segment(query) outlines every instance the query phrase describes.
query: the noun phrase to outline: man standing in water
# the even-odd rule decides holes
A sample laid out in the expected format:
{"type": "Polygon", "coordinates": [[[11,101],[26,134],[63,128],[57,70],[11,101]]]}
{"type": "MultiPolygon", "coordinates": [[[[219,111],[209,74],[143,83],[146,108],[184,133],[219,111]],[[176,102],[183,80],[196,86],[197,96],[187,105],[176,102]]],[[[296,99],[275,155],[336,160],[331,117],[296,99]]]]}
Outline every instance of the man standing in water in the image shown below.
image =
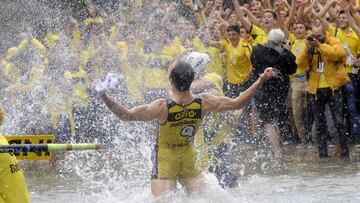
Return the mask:
{"type": "Polygon", "coordinates": [[[278,76],[266,82],[266,86],[257,93],[254,98],[256,107],[259,113],[260,119],[264,126],[273,153],[275,158],[281,158],[283,155],[283,151],[280,142],[280,132],[279,125],[285,120],[282,116],[286,115],[286,99],[288,94],[289,82],[289,75],[295,73],[297,68],[295,56],[290,51],[283,47],[283,42],[285,38],[285,34],[279,29],[274,29],[269,32],[268,42],[265,46],[261,45],[254,47],[251,57],[251,61],[253,65],[253,76],[257,77],[259,75],[270,65],[277,69],[278,76]]]}
{"type": "Polygon", "coordinates": [[[194,71],[188,63],[181,61],[175,61],[169,68],[170,73],[169,78],[171,85],[171,94],[170,98],[159,99],[145,105],[141,105],[128,109],[117,103],[106,93],[104,83],[95,82],[95,90],[98,91],[102,99],[111,111],[121,119],[131,121],[148,121],[158,119],[158,125],[157,142],[155,145],[152,156],[153,163],[151,188],[153,196],[159,196],[165,194],[170,191],[176,189],[176,181],[178,181],[184,186],[187,193],[201,192],[202,188],[205,183],[204,178],[200,170],[196,166],[195,148],[193,143],[194,137],[202,122],[203,117],[209,112],[221,112],[243,108],[247,103],[255,94],[262,84],[272,77],[272,68],[267,68],[255,83],[237,97],[233,99],[226,97],[220,97],[204,93],[197,95],[193,95],[189,89],[194,79],[194,71]]]}
{"type": "MultiPolygon", "coordinates": [[[[26,203],[30,202],[24,175],[19,165],[15,156],[8,153],[0,153],[0,203],[26,203]]],[[[8,143],[4,136],[0,134],[0,145],[7,145],[8,143]]],[[[4,117],[4,113],[2,108],[0,105],[0,125],[1,125],[4,117]]]]}

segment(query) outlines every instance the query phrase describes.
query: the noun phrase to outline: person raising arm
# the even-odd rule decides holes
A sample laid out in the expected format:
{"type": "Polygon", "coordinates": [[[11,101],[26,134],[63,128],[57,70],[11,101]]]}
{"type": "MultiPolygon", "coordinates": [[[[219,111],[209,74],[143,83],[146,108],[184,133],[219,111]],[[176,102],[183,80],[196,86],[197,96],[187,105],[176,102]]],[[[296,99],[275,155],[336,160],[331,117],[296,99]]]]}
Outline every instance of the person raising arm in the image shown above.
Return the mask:
{"type": "Polygon", "coordinates": [[[172,190],[176,189],[176,181],[178,181],[184,186],[187,193],[197,193],[203,190],[205,182],[201,171],[196,164],[196,153],[193,141],[195,135],[202,123],[204,116],[209,112],[221,112],[238,109],[244,107],[249,100],[253,97],[262,84],[272,77],[272,68],[267,68],[255,83],[237,97],[233,99],[226,97],[220,97],[204,93],[197,95],[193,95],[190,89],[192,83],[194,79],[194,71],[188,63],[181,61],[175,61],[169,68],[169,80],[171,84],[170,97],[156,100],[148,104],[127,108],[117,103],[107,94],[106,90],[107,84],[99,81],[94,83],[95,89],[110,110],[122,120],[147,121],[156,119],[158,122],[158,128],[157,137],[152,156],[153,167],[151,177],[151,186],[152,194],[156,197],[163,195],[172,190]]]}

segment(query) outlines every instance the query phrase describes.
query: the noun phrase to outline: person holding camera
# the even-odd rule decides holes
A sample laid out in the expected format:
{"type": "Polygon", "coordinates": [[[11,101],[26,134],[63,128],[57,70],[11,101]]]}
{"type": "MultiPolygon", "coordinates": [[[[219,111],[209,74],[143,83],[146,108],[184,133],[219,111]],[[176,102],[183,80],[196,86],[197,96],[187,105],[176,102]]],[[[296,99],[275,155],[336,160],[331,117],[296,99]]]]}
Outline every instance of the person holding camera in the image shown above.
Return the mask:
{"type": "Polygon", "coordinates": [[[339,136],[341,152],[341,158],[349,157],[349,151],[344,123],[343,110],[343,97],[341,87],[349,83],[350,81],[345,69],[346,55],[346,50],[340,41],[334,37],[326,34],[325,30],[321,24],[316,24],[312,29],[313,35],[308,36],[306,43],[307,48],[302,51],[297,59],[298,68],[304,68],[309,67],[308,74],[308,80],[309,86],[308,91],[314,102],[313,107],[317,134],[319,142],[319,157],[328,157],[325,111],[326,104],[329,105],[332,116],[334,120],[338,136],[339,136]]]}

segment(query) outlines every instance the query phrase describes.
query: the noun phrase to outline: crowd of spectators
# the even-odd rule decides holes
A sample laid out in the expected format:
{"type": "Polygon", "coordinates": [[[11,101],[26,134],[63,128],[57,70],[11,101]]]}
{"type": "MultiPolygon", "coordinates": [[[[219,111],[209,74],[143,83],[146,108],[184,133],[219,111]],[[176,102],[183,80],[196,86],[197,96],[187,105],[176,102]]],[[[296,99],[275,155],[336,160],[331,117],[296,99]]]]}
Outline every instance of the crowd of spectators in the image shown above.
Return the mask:
{"type": "Polygon", "coordinates": [[[68,23],[60,28],[51,18],[45,18],[46,32],[43,36],[36,35],[37,31],[29,27],[20,34],[18,42],[5,50],[0,50],[0,66],[2,103],[12,120],[5,132],[12,134],[37,134],[51,133],[76,136],[92,134],[97,135],[106,133],[100,130],[105,124],[109,129],[113,122],[98,114],[105,114],[91,89],[92,82],[96,79],[105,77],[107,73],[119,73],[125,77],[125,82],[115,94],[129,105],[141,103],[161,97],[169,86],[167,79],[167,70],[169,65],[179,54],[191,50],[208,53],[211,57],[211,61],[206,68],[206,73],[217,73],[223,80],[223,89],[226,96],[234,97],[249,86],[258,75],[259,60],[270,57],[255,47],[264,46],[269,48],[268,35],[272,29],[281,29],[285,36],[280,48],[288,50],[296,57],[297,68],[295,73],[285,68],[280,69],[280,78],[276,83],[275,88],[269,88],[251,104],[247,108],[247,136],[256,138],[258,129],[268,122],[277,124],[281,142],[300,143],[303,148],[310,143],[319,144],[319,152],[321,157],[327,156],[327,143],[338,144],[340,156],[347,157],[349,153],[346,143],[349,141],[358,145],[360,141],[359,93],[360,41],[360,16],[359,1],[351,0],[265,0],[233,1],[221,0],[187,0],[175,1],[155,0],[99,1],[86,4],[87,17],[81,18],[66,16],[68,23]],[[269,97],[279,90],[282,96],[276,100],[268,100],[272,103],[264,105],[261,98],[269,97]],[[272,114],[266,114],[267,108],[277,118],[269,118],[272,114]],[[327,108],[331,116],[325,116],[327,108]],[[252,50],[258,50],[255,56],[252,50]],[[311,130],[314,124],[316,130],[311,130]],[[278,109],[273,111],[276,105],[278,109]]]}

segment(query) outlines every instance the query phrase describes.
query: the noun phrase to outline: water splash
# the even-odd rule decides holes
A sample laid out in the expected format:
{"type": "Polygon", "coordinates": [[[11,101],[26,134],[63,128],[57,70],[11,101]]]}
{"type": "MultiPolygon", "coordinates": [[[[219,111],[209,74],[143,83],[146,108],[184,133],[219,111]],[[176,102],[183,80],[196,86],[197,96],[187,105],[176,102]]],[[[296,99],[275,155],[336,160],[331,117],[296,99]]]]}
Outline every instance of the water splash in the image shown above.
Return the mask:
{"type": "MultiPolygon", "coordinates": [[[[154,142],[153,129],[156,123],[129,123],[120,121],[109,111],[95,94],[89,90],[89,107],[76,106],[74,115],[81,122],[76,122],[77,134],[69,139],[76,142],[100,140],[107,147],[102,153],[92,152],[78,152],[58,154],[57,166],[52,169],[47,165],[23,163],[31,197],[34,202],[105,202],[157,202],[151,195],[149,174],[151,170],[150,154],[154,142]]],[[[81,19],[86,18],[83,7],[81,14],[75,14],[70,10],[53,1],[29,0],[3,0],[0,5],[1,16],[0,27],[4,28],[0,33],[2,41],[0,43],[1,56],[6,52],[6,48],[20,43],[23,31],[29,26],[37,29],[32,35],[41,41],[48,30],[60,35],[61,42],[54,47],[49,56],[49,65],[44,74],[44,78],[38,81],[28,93],[16,95],[12,92],[5,94],[3,103],[6,108],[6,121],[0,132],[7,134],[35,134],[55,132],[68,138],[70,134],[68,116],[63,116],[57,130],[53,129],[51,120],[48,116],[47,102],[55,104],[56,110],[62,112],[66,110],[61,108],[67,100],[63,100],[73,93],[70,88],[83,83],[85,79],[78,76],[79,58],[68,49],[70,27],[75,26],[67,22],[73,14],[81,19]],[[64,75],[70,76],[71,80],[64,79],[64,75]],[[52,22],[43,20],[51,18],[52,22]],[[66,74],[66,71],[75,75],[66,74]]],[[[233,169],[240,177],[239,189],[225,191],[220,188],[216,179],[211,173],[206,175],[209,185],[208,191],[198,196],[187,196],[182,189],[170,194],[166,202],[259,202],[265,199],[271,203],[279,200],[298,201],[321,201],[323,197],[334,194],[332,188],[322,187],[323,183],[331,186],[333,182],[344,185],[337,186],[346,191],[349,200],[356,200],[360,196],[356,186],[360,184],[352,177],[344,176],[337,178],[320,177],[316,186],[313,174],[301,173],[295,166],[294,173],[287,176],[273,177],[281,173],[285,173],[286,169],[281,163],[274,163],[268,155],[268,151],[262,140],[261,147],[234,147],[232,159],[233,169]]],[[[134,16],[130,13],[114,18],[116,26],[125,33],[118,33],[129,45],[128,55],[133,58],[129,63],[131,67],[130,80],[136,78],[140,72],[142,79],[147,78],[135,67],[144,63],[137,54],[143,50],[136,47],[135,38],[143,39],[145,52],[158,51],[159,42],[168,43],[170,37],[157,25],[161,11],[152,8],[157,7],[166,10],[156,1],[151,1],[143,13],[154,14],[151,19],[142,14],[134,16]],[[134,18],[130,23],[123,23],[122,18],[134,18]],[[148,28],[150,34],[146,36],[144,28],[148,28]]],[[[111,53],[101,37],[103,33],[94,26],[89,32],[95,33],[94,38],[85,35],[83,40],[87,42],[94,40],[96,46],[102,48],[100,54],[107,61],[94,60],[86,66],[86,71],[94,73],[99,64],[106,64],[101,76],[117,70],[116,55],[111,53]]],[[[21,84],[25,84],[29,79],[29,66],[42,65],[40,57],[34,47],[29,47],[28,52],[22,56],[18,56],[10,61],[22,68],[24,72],[21,84]]],[[[116,100],[128,106],[144,102],[131,100],[125,86],[121,86],[111,92],[116,100]]],[[[174,35],[184,36],[192,33],[184,29],[185,19],[177,20],[173,15],[170,26],[176,26],[174,35]]],[[[280,72],[274,68],[274,77],[282,79],[280,72]]],[[[84,88],[89,88],[88,82],[84,88]]],[[[90,80],[96,79],[91,75],[90,80]]],[[[332,196],[334,201],[339,200],[332,196]]]]}
{"type": "Polygon", "coordinates": [[[272,69],[273,77],[274,78],[276,78],[282,80],[280,81],[284,81],[284,79],[281,72],[279,72],[281,71],[275,68],[272,69]]]}

